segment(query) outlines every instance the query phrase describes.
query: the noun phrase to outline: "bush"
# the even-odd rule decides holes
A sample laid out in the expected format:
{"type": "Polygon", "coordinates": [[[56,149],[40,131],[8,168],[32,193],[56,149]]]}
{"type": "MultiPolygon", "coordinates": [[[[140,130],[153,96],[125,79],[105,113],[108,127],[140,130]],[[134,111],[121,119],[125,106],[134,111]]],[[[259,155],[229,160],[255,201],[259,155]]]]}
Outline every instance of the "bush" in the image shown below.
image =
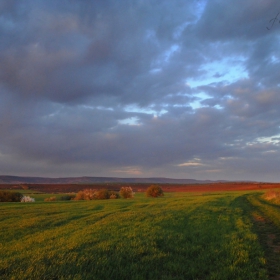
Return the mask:
{"type": "Polygon", "coordinates": [[[91,200],[96,199],[96,190],[90,189],[86,189],[82,191],[80,191],[78,192],[74,199],[75,200],[91,200]]]}
{"type": "Polygon", "coordinates": [[[96,198],[99,199],[116,199],[120,197],[118,193],[114,191],[110,191],[106,189],[103,189],[96,191],[96,198]]]}
{"type": "Polygon", "coordinates": [[[46,198],[43,200],[47,202],[56,201],[56,197],[55,196],[51,196],[53,197],[46,198]]]}
{"type": "Polygon", "coordinates": [[[157,185],[151,185],[146,191],[146,196],[149,197],[159,197],[164,195],[163,191],[161,187],[157,185]]]}
{"type": "Polygon", "coordinates": [[[30,197],[31,196],[24,196],[21,198],[21,202],[35,202],[35,199],[30,197]]]}
{"type": "Polygon", "coordinates": [[[75,197],[75,195],[73,194],[69,195],[64,195],[60,197],[60,200],[65,201],[73,200],[75,197]]]}
{"type": "Polygon", "coordinates": [[[112,199],[116,199],[120,198],[120,197],[119,193],[114,191],[110,191],[110,197],[108,198],[112,199]]]}
{"type": "Polygon", "coordinates": [[[4,191],[0,191],[0,202],[20,202],[23,196],[21,193],[16,192],[4,191]]]}
{"type": "Polygon", "coordinates": [[[134,197],[134,193],[131,187],[127,186],[129,187],[124,186],[123,188],[122,186],[119,192],[120,196],[127,199],[128,198],[132,198],[134,197]]]}
{"type": "Polygon", "coordinates": [[[91,189],[85,189],[87,190],[79,191],[74,199],[75,200],[90,200],[101,199],[99,200],[106,199],[110,199],[119,198],[119,194],[113,191],[110,191],[106,189],[95,190],[91,189]]]}
{"type": "Polygon", "coordinates": [[[96,199],[109,199],[110,197],[110,192],[106,189],[103,189],[96,191],[96,195],[95,193],[96,199]]]}
{"type": "Polygon", "coordinates": [[[28,185],[22,185],[22,187],[21,185],[22,189],[27,190],[29,189],[28,185]]]}

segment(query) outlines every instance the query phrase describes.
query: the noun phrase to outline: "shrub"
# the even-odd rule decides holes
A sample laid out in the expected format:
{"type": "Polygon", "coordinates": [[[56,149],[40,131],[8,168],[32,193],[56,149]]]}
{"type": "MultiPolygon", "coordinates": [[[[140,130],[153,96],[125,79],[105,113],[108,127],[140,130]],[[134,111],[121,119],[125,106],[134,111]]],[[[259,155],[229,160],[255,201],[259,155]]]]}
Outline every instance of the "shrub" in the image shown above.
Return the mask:
{"type": "Polygon", "coordinates": [[[120,198],[120,197],[119,193],[114,191],[110,191],[109,194],[110,192],[110,197],[108,198],[112,199],[116,199],[120,198]]]}
{"type": "Polygon", "coordinates": [[[82,191],[80,191],[78,192],[74,199],[75,200],[91,200],[96,199],[96,190],[90,189],[86,189],[82,191]]]}
{"type": "Polygon", "coordinates": [[[60,197],[60,200],[65,201],[73,200],[75,197],[75,195],[73,194],[66,194],[68,195],[64,195],[60,197]]]}
{"type": "Polygon", "coordinates": [[[55,196],[51,196],[53,197],[46,198],[43,200],[47,202],[56,201],[56,197],[55,196]]]}
{"type": "Polygon", "coordinates": [[[16,192],[4,191],[0,191],[0,202],[20,202],[23,196],[21,193],[16,192]]]}
{"type": "Polygon", "coordinates": [[[113,191],[110,191],[106,189],[95,190],[91,189],[85,189],[87,190],[79,191],[74,199],[75,200],[90,200],[101,199],[99,200],[106,199],[114,199],[119,198],[119,194],[113,191]]]}
{"type": "Polygon", "coordinates": [[[103,189],[96,191],[96,195],[95,193],[96,199],[109,199],[110,197],[110,192],[106,189],[103,189]]]}
{"type": "Polygon", "coordinates": [[[21,198],[21,202],[35,202],[35,199],[30,197],[31,196],[24,196],[21,198]]]}
{"type": "Polygon", "coordinates": [[[146,191],[146,196],[149,197],[159,197],[164,195],[163,191],[161,187],[157,185],[151,185],[146,191]]]}
{"type": "Polygon", "coordinates": [[[123,188],[122,186],[119,192],[120,196],[124,198],[132,198],[134,197],[134,193],[131,187],[124,186],[123,188]]]}

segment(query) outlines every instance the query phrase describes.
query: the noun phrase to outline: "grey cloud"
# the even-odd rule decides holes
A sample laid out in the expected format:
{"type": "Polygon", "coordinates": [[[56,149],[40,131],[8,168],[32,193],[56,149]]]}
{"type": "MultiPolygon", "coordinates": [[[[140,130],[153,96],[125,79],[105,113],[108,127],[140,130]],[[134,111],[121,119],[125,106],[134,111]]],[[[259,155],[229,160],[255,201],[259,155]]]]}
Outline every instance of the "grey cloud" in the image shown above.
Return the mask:
{"type": "MultiPolygon", "coordinates": [[[[158,84],[156,75],[149,74],[150,67],[160,53],[167,51],[174,43],[171,38],[175,28],[186,20],[182,10],[188,11],[189,6],[180,1],[174,5],[157,2],[150,4],[137,3],[126,6],[125,1],[117,5],[110,1],[103,4],[94,5],[88,2],[63,3],[68,9],[63,9],[63,5],[50,2],[47,6],[53,9],[41,9],[46,6],[46,2],[42,1],[31,9],[25,22],[26,30],[20,30],[21,36],[26,38],[24,42],[13,44],[3,51],[0,58],[2,67],[0,78],[6,87],[17,94],[24,94],[31,98],[40,96],[58,102],[80,102],[90,96],[104,95],[109,96],[119,96],[121,102],[125,102],[126,98],[132,96],[138,104],[143,102],[143,92],[149,99],[151,93],[158,84]],[[163,15],[169,11],[173,12],[168,18],[163,15]],[[154,32],[154,38],[148,36],[149,32],[154,32]],[[73,7],[79,10],[81,14],[73,11],[73,7]],[[123,88],[127,88],[128,93],[124,93],[123,88]],[[145,88],[140,87],[145,84],[145,88]]],[[[168,72],[180,71],[181,67],[171,65],[164,68],[168,72]]],[[[158,87],[162,95],[165,84],[158,87]]],[[[15,19],[15,30],[21,28],[15,19]]],[[[12,41],[11,37],[4,41],[12,41]]],[[[30,6],[34,2],[28,1],[30,6]]]]}
{"type": "Polygon", "coordinates": [[[279,164],[279,136],[280,118],[279,77],[278,24],[271,32],[266,29],[267,22],[275,13],[275,1],[240,1],[234,5],[229,1],[103,1],[28,1],[3,1],[0,5],[1,12],[0,21],[0,170],[6,174],[59,176],[80,175],[113,176],[157,176],[206,179],[251,179],[279,180],[278,173],[273,166],[279,164]],[[214,62],[217,68],[210,71],[204,66],[214,62]],[[220,67],[227,60],[228,69],[220,67]],[[197,86],[193,86],[192,81],[199,81],[197,86]]]}
{"type": "Polygon", "coordinates": [[[205,9],[196,27],[199,35],[205,39],[212,40],[236,40],[244,39],[253,40],[267,33],[266,26],[268,22],[275,14],[275,9],[277,5],[277,1],[267,1],[259,0],[255,1],[251,0],[245,1],[235,1],[233,6],[231,1],[226,1],[216,0],[214,1],[207,1],[205,9]]]}

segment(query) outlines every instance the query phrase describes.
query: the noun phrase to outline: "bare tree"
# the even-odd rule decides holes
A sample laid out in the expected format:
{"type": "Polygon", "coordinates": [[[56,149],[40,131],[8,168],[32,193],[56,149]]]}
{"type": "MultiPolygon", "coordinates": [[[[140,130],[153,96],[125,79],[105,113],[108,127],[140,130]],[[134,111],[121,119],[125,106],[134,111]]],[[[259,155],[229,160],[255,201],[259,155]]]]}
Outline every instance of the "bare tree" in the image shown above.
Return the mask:
{"type": "MultiPolygon", "coordinates": [[[[273,18],[268,22],[271,24],[270,27],[266,27],[269,31],[273,26],[275,23],[277,19],[278,21],[278,17],[280,13],[278,13],[275,18],[273,18]]],[[[277,23],[280,23],[280,19],[279,22],[277,23]]]]}

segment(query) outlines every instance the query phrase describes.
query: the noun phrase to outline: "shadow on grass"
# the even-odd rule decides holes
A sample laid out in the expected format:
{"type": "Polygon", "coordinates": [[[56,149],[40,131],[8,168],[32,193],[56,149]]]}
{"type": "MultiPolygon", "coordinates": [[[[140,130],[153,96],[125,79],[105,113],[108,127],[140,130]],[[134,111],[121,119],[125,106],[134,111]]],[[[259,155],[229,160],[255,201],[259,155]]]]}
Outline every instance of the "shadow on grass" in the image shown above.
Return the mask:
{"type": "MultiPolygon", "coordinates": [[[[249,214],[253,223],[253,228],[258,237],[260,243],[265,254],[266,260],[266,265],[267,269],[270,279],[280,279],[280,229],[273,223],[269,217],[269,213],[264,212],[264,210],[260,207],[267,204],[270,206],[280,207],[276,205],[272,205],[265,201],[260,199],[260,194],[256,194],[252,195],[247,195],[242,198],[246,200],[249,214]]],[[[280,218],[280,211],[279,216],[280,218]]]]}

